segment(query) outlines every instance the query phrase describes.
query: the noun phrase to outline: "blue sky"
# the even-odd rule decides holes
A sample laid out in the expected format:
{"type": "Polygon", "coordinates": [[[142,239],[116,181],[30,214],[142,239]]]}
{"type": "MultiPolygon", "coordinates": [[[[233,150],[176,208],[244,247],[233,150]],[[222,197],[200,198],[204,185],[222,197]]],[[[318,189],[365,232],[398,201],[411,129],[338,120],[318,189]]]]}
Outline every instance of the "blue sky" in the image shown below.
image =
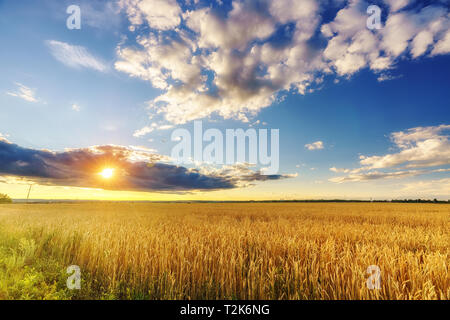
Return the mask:
{"type": "MultiPolygon", "coordinates": [[[[0,4],[0,71],[0,137],[23,148],[63,152],[66,148],[75,149],[112,144],[118,146],[142,146],[167,157],[176,143],[169,140],[174,128],[192,128],[193,120],[203,120],[205,128],[275,128],[280,130],[280,175],[287,178],[255,182],[243,187],[238,183],[224,193],[220,191],[195,191],[182,195],[174,187],[174,197],[219,198],[224,196],[251,199],[331,198],[336,197],[357,198],[450,197],[449,89],[450,54],[449,5],[447,1],[424,2],[412,1],[372,1],[382,8],[383,29],[372,31],[365,27],[367,1],[337,1],[332,7],[328,1],[307,1],[294,11],[290,1],[280,1],[276,7],[264,1],[223,2],[142,0],[138,1],[22,1],[2,0],[0,4]],[[81,30],[68,30],[66,9],[71,3],[81,7],[81,30]],[[145,135],[136,136],[137,131],[154,123],[154,130],[145,135]]],[[[0,192],[9,192],[19,198],[24,184],[6,180],[0,186],[0,192]]],[[[154,198],[159,190],[151,189],[132,195],[125,193],[120,198],[154,198]]],[[[56,193],[43,188],[36,196],[50,198],[56,193]]],[[[25,175],[20,178],[29,178],[40,186],[43,182],[25,175]]],[[[99,198],[114,197],[103,192],[99,198]]],[[[3,168],[4,177],[12,173],[3,168]]],[[[68,184],[71,188],[87,186],[68,184]]],[[[63,189],[64,183],[55,185],[63,189]]]]}

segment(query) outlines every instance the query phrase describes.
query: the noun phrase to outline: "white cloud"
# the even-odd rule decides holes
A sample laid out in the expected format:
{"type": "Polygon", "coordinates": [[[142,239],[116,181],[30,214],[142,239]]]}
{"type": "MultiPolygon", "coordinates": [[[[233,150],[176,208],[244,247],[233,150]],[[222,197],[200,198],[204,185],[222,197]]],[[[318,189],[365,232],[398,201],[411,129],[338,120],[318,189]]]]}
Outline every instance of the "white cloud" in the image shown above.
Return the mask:
{"type": "Polygon", "coordinates": [[[450,30],[448,30],[443,38],[438,41],[434,47],[431,53],[432,56],[437,55],[450,53],[450,30]]]}
{"type": "Polygon", "coordinates": [[[59,61],[67,66],[74,68],[87,68],[102,72],[107,72],[109,68],[107,64],[101,59],[95,56],[88,52],[86,48],[82,46],[72,45],[67,43],[54,40],[47,40],[46,43],[50,49],[51,54],[59,61]]]}
{"type": "Polygon", "coordinates": [[[396,76],[386,73],[382,73],[377,77],[377,81],[382,82],[390,80],[392,80],[400,78],[402,76],[396,76]]]}
{"type": "Polygon", "coordinates": [[[367,17],[365,10],[370,3],[361,0],[351,1],[348,6],[340,11],[334,21],[322,27],[322,32],[330,38],[327,47],[324,52],[324,56],[339,75],[350,75],[363,68],[368,67],[377,72],[390,69],[399,57],[410,52],[413,59],[425,55],[428,50],[439,39],[443,37],[443,32],[449,28],[450,22],[447,9],[438,5],[425,7],[418,11],[414,10],[395,12],[411,1],[391,1],[391,12],[388,16],[384,27],[380,31],[372,32],[364,28],[367,17]]]}
{"type": "Polygon", "coordinates": [[[147,126],[135,131],[133,135],[135,137],[140,137],[144,136],[149,133],[153,132],[155,130],[168,130],[174,128],[174,125],[168,124],[162,125],[155,122],[148,126],[147,126]]]}
{"type": "Polygon", "coordinates": [[[147,22],[150,27],[162,30],[168,30],[174,28],[179,25],[181,21],[180,16],[182,12],[176,0],[121,0],[119,4],[121,8],[125,8],[133,27],[135,25],[140,25],[147,22]]]}
{"type": "Polygon", "coordinates": [[[409,129],[405,132],[396,132],[391,135],[391,139],[400,150],[399,152],[382,156],[377,156],[365,157],[359,162],[367,169],[374,169],[387,168],[402,165],[407,168],[424,167],[450,165],[450,145],[449,136],[441,133],[450,130],[450,125],[442,125],[434,127],[421,127],[409,129]]]}
{"type": "Polygon", "coordinates": [[[8,134],[4,134],[0,133],[0,141],[4,141],[5,142],[10,143],[7,138],[10,136],[8,134]]]}
{"type": "Polygon", "coordinates": [[[450,125],[438,125],[440,126],[419,127],[413,128],[403,131],[395,132],[391,134],[391,139],[398,147],[402,149],[406,149],[412,147],[415,142],[422,141],[435,138],[445,138],[447,137],[440,134],[446,131],[446,130],[450,130],[450,125]]]}
{"type": "MultiPolygon", "coordinates": [[[[156,153],[157,151],[156,149],[150,148],[143,146],[136,146],[130,145],[129,148],[139,154],[140,153],[144,154],[144,155],[148,153],[149,154],[156,153]]],[[[133,159],[133,161],[139,161],[141,160],[140,157],[136,157],[136,155],[133,159]]]]}
{"type": "Polygon", "coordinates": [[[424,196],[440,196],[450,198],[450,178],[444,178],[442,179],[437,179],[424,181],[420,181],[412,182],[404,184],[400,192],[407,194],[414,194],[424,196]]]}
{"type": "Polygon", "coordinates": [[[395,12],[401,10],[412,2],[414,2],[411,0],[384,0],[385,3],[389,5],[391,12],[395,12]]]}
{"type": "Polygon", "coordinates": [[[158,130],[168,130],[173,128],[175,126],[171,125],[162,125],[158,127],[158,130]]]}
{"type": "Polygon", "coordinates": [[[450,142],[448,133],[450,130],[450,125],[439,125],[441,126],[420,127],[412,128],[405,131],[395,132],[391,134],[391,139],[398,151],[397,152],[379,156],[360,156],[360,161],[361,167],[354,169],[344,169],[330,168],[331,171],[338,173],[348,173],[347,176],[333,178],[329,181],[336,182],[357,181],[383,179],[388,178],[400,178],[420,175],[432,173],[446,172],[450,170],[446,167],[450,165],[450,142]],[[442,167],[439,169],[430,169],[434,167],[442,167]],[[416,168],[426,168],[419,170],[416,168]],[[386,171],[378,171],[382,169],[386,171]]]}
{"type": "Polygon", "coordinates": [[[433,43],[433,33],[427,30],[423,30],[415,36],[413,40],[411,45],[412,45],[411,53],[414,58],[418,57],[422,55],[427,51],[429,46],[433,43]]]}
{"type": "Polygon", "coordinates": [[[305,147],[306,148],[309,150],[319,150],[324,148],[324,145],[322,141],[317,141],[315,142],[310,144],[306,144],[305,147]]]}
{"type": "Polygon", "coordinates": [[[121,7],[127,14],[131,25],[137,34],[135,43],[118,45],[115,69],[150,82],[154,87],[163,90],[162,94],[148,103],[162,113],[167,121],[177,124],[216,114],[225,118],[233,118],[248,122],[248,117],[273,104],[286,91],[302,94],[314,91],[325,74],[349,77],[364,68],[369,68],[378,75],[379,82],[392,79],[387,73],[401,59],[416,59],[450,52],[450,17],[448,8],[438,2],[427,6],[416,1],[414,7],[411,0],[384,0],[389,8],[383,29],[370,31],[366,28],[368,0],[335,1],[336,16],[324,25],[322,14],[329,1],[304,0],[300,6],[295,0],[259,1],[233,1],[231,11],[219,15],[215,9],[197,2],[190,2],[183,11],[175,0],[165,1],[161,5],[159,0],[121,0],[121,7]],[[272,36],[284,32],[286,40],[281,43],[273,40],[272,36]]]}
{"type": "Polygon", "coordinates": [[[140,137],[145,136],[145,135],[154,131],[154,127],[144,126],[146,127],[144,127],[140,129],[135,131],[133,135],[135,137],[140,137]]]}
{"type": "Polygon", "coordinates": [[[35,96],[36,90],[28,87],[20,83],[16,82],[17,87],[17,91],[13,92],[6,92],[8,95],[21,98],[29,102],[38,102],[38,100],[35,96]]]}
{"type": "Polygon", "coordinates": [[[372,171],[372,172],[356,174],[350,174],[346,176],[331,178],[328,180],[336,183],[351,182],[368,181],[372,180],[389,179],[412,177],[425,174],[446,172],[450,171],[450,169],[437,169],[435,170],[411,170],[388,172],[372,171]]]}
{"type": "Polygon", "coordinates": [[[345,169],[333,167],[332,166],[329,170],[336,173],[348,173],[352,170],[348,169],[345,169]]]}
{"type": "Polygon", "coordinates": [[[82,109],[81,108],[80,106],[76,104],[72,104],[71,109],[74,111],[78,112],[82,109]]]}

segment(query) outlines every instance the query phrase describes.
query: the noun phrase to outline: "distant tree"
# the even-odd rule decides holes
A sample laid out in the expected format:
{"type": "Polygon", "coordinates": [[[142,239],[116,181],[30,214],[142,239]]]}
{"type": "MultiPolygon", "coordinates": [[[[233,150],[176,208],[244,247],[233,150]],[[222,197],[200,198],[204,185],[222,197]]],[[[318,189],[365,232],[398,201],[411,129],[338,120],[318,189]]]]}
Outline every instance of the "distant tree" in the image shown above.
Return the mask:
{"type": "Polygon", "coordinates": [[[12,203],[12,199],[6,194],[4,194],[0,193],[0,204],[8,203],[12,203]]]}

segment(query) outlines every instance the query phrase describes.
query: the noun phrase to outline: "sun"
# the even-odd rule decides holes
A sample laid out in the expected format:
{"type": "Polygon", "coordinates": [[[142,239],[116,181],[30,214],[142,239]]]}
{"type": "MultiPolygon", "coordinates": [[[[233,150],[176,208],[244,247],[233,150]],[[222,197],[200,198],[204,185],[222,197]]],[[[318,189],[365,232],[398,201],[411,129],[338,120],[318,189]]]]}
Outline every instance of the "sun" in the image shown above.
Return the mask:
{"type": "Polygon", "coordinates": [[[114,173],[114,169],[112,168],[106,168],[102,170],[99,174],[105,179],[109,179],[113,177],[114,173]]]}

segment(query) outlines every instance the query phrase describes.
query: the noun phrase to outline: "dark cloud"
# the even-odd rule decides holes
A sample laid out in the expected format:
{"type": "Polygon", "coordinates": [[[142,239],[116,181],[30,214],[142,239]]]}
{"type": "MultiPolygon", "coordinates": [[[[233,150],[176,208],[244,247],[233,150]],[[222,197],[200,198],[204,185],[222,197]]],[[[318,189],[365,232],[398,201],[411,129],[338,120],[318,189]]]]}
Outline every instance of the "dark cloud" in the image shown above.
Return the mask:
{"type": "Polygon", "coordinates": [[[38,184],[47,185],[70,186],[92,188],[100,188],[110,190],[178,192],[198,190],[206,190],[229,189],[242,186],[247,182],[256,181],[275,180],[285,178],[285,176],[279,175],[265,176],[253,171],[248,171],[241,176],[229,172],[217,171],[213,173],[206,173],[199,170],[164,163],[165,157],[154,153],[147,149],[109,145],[78,149],[72,149],[61,152],[23,148],[4,139],[0,139],[0,175],[24,177],[38,184]],[[115,173],[113,179],[104,179],[98,174],[105,168],[115,168],[115,173]]]}
{"type": "Polygon", "coordinates": [[[294,177],[294,175],[265,175],[260,172],[253,172],[250,174],[242,176],[241,180],[244,181],[250,181],[248,182],[255,181],[261,181],[278,180],[291,177],[294,177]]]}

